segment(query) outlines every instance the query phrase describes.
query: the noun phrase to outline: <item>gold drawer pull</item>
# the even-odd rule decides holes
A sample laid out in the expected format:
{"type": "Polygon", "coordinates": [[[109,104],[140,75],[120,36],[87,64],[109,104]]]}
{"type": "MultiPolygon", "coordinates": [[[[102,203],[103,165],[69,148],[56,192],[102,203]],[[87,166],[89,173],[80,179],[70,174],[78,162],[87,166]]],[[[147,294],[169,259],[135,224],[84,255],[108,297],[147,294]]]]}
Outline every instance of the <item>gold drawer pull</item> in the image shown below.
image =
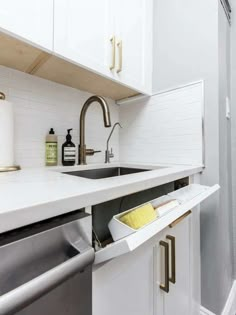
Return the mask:
{"type": "Polygon", "coordinates": [[[166,238],[171,241],[171,277],[169,277],[169,281],[173,283],[174,285],[176,282],[176,246],[175,237],[171,236],[172,235],[167,235],[166,238]]]}
{"type": "Polygon", "coordinates": [[[165,253],[165,283],[160,285],[160,289],[167,293],[169,292],[169,245],[168,243],[164,241],[160,241],[160,245],[164,247],[165,253]]]}
{"type": "Polygon", "coordinates": [[[170,224],[169,227],[172,228],[178,224],[193,212],[190,210],[184,214],[170,224]]]}
{"type": "Polygon", "coordinates": [[[118,68],[116,72],[119,73],[122,71],[123,61],[123,57],[122,52],[123,54],[122,50],[123,50],[122,44],[122,40],[119,40],[117,44],[118,49],[119,53],[119,63],[118,68]]]}
{"type": "Polygon", "coordinates": [[[110,40],[112,47],[112,62],[110,68],[110,70],[113,70],[115,67],[115,60],[116,48],[115,50],[116,39],[114,35],[110,40]]]}

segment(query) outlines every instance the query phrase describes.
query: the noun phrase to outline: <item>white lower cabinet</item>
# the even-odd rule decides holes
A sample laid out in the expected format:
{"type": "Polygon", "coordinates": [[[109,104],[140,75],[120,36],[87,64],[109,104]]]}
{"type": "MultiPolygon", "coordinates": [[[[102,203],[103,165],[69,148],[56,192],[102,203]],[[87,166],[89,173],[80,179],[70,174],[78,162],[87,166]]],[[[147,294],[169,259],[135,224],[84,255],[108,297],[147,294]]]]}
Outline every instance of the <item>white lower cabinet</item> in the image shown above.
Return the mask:
{"type": "Polygon", "coordinates": [[[93,274],[93,315],[171,315],[175,314],[190,315],[191,292],[190,287],[190,249],[189,220],[189,216],[172,228],[167,228],[162,232],[135,251],[119,257],[106,263],[94,267],[93,274]],[[162,290],[160,286],[164,287],[162,290]]]}
{"type": "Polygon", "coordinates": [[[168,228],[164,230],[161,240],[156,244],[154,252],[155,259],[155,263],[154,265],[156,269],[155,274],[156,275],[154,291],[155,315],[171,315],[176,314],[187,315],[191,314],[191,301],[190,274],[191,270],[190,261],[191,248],[190,227],[190,218],[189,216],[172,228],[168,228]],[[168,251],[168,256],[166,252],[166,251],[168,251]]]}
{"type": "Polygon", "coordinates": [[[96,252],[93,270],[93,315],[199,315],[200,311],[200,212],[199,204],[220,189],[219,184],[210,187],[193,184],[168,194],[172,197],[178,199],[181,203],[176,208],[139,231],[110,244],[96,252]]]}
{"type": "Polygon", "coordinates": [[[146,246],[144,245],[135,251],[108,262],[102,265],[95,266],[93,272],[93,315],[154,315],[153,300],[153,284],[154,274],[153,245],[146,246]]]}

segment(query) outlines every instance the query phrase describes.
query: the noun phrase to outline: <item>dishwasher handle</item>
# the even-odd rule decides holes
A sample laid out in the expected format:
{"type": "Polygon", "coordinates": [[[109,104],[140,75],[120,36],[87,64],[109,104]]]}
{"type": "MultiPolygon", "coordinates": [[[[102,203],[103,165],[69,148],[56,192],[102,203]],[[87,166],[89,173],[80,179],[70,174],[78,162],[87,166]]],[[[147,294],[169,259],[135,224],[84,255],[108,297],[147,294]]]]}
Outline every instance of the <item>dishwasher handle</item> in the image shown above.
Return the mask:
{"type": "Polygon", "coordinates": [[[0,297],[0,315],[10,315],[15,313],[19,311],[29,305],[61,284],[74,275],[93,263],[95,256],[94,250],[92,247],[88,247],[85,251],[82,252],[65,262],[59,265],[37,277],[24,284],[9,292],[1,296],[0,297]]]}

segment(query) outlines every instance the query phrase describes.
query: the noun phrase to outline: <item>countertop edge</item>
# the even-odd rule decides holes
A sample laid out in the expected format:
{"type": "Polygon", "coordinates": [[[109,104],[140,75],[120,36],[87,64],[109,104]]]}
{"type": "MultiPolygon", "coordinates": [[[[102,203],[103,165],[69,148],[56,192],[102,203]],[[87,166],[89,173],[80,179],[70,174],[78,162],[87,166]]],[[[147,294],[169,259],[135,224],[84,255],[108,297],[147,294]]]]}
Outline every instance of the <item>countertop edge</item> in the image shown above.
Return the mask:
{"type": "Polygon", "coordinates": [[[177,170],[173,167],[173,172],[166,175],[157,176],[151,179],[142,180],[120,185],[116,187],[113,187],[90,192],[76,196],[61,199],[28,207],[15,209],[11,211],[0,213],[0,233],[4,233],[18,228],[38,222],[77,210],[86,207],[90,206],[114,199],[126,195],[151,188],[186,177],[202,172],[204,167],[200,166],[186,167],[185,168],[187,169],[177,170]]]}

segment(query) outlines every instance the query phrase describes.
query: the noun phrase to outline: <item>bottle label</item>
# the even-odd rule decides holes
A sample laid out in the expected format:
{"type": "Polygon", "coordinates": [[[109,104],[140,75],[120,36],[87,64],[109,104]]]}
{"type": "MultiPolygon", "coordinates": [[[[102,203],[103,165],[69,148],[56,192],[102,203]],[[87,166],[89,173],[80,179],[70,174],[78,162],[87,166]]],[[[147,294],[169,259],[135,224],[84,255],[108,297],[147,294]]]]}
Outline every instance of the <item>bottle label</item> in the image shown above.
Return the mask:
{"type": "Polygon", "coordinates": [[[74,147],[65,147],[64,150],[64,161],[70,161],[74,162],[76,158],[76,148],[74,147]]]}
{"type": "Polygon", "coordinates": [[[46,145],[46,164],[49,165],[57,165],[58,153],[57,147],[57,143],[56,142],[52,143],[54,142],[47,142],[46,145]]]}

